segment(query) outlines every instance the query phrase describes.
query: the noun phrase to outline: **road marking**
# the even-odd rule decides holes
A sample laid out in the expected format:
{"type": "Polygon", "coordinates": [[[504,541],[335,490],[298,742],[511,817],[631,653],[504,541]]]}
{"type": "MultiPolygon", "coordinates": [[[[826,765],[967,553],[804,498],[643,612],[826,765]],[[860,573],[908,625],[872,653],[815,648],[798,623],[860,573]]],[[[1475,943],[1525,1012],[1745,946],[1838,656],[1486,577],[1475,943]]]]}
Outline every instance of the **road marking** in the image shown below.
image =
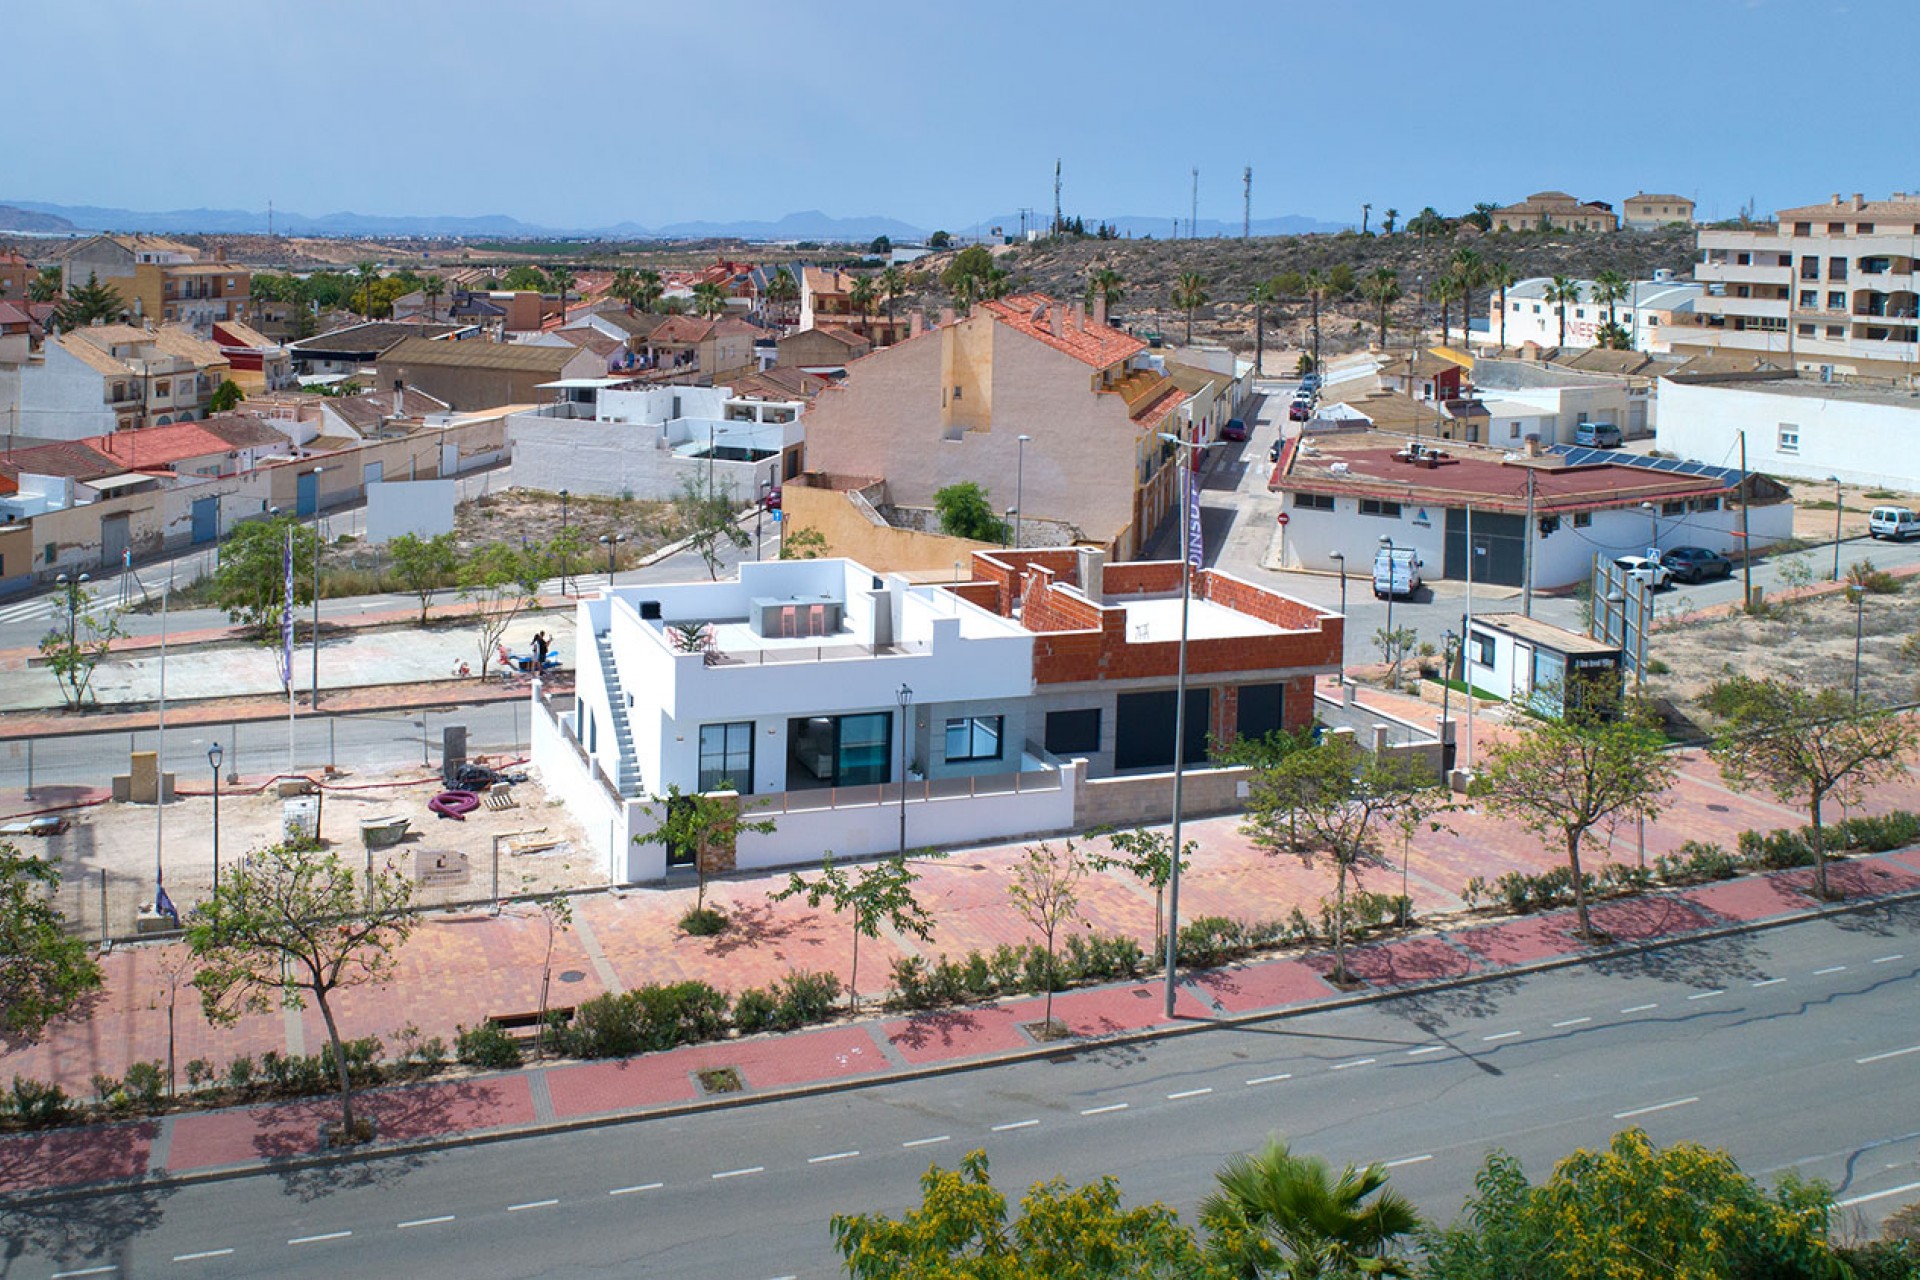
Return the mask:
{"type": "Polygon", "coordinates": [[[1696,1095],[1681,1099],[1633,1109],[1614,1114],[1613,1118],[1617,1120],[1626,1119],[1696,1103],[1700,1100],[1696,1095]]]}
{"type": "Polygon", "coordinates": [[[1903,953],[1895,953],[1890,955],[1876,958],[1870,962],[1875,965],[1895,962],[1905,958],[1903,953]]]}
{"type": "Polygon", "coordinates": [[[720,1180],[756,1174],[766,1171],[764,1166],[753,1166],[715,1173],[710,1176],[714,1180],[720,1180]]]}
{"type": "Polygon", "coordinates": [[[175,1263],[187,1262],[231,1255],[235,1250],[231,1248],[223,1248],[179,1255],[175,1255],[173,1259],[175,1263]]]}
{"type": "Polygon", "coordinates": [[[1863,1065],[1920,1052],[1920,1045],[1909,1047],[1856,1059],[1856,1064],[1863,1065]]]}
{"type": "Polygon", "coordinates": [[[1756,989],[1779,984],[1786,982],[1786,978],[1776,977],[1774,978],[1752,982],[1751,986],[1756,989]]]}
{"type": "Polygon", "coordinates": [[[1168,1100],[1178,1100],[1210,1094],[1214,1091],[1212,1087],[1202,1087],[1173,1093],[1166,1095],[1168,1100]]]}
{"type": "Polygon", "coordinates": [[[1658,1002],[1627,1007],[1620,1010],[1621,1014],[1629,1014],[1651,1010],[1659,1007],[1658,1002]]]}
{"type": "Polygon", "coordinates": [[[542,1200],[511,1205],[507,1207],[507,1212],[515,1212],[543,1207],[550,1207],[559,1204],[557,1199],[551,1198],[542,1200]]]}
{"type": "Polygon", "coordinates": [[[1430,1154],[1424,1154],[1416,1156],[1386,1162],[1382,1167],[1391,1169],[1426,1162],[1434,1157],[1430,1154]]]}
{"type": "Polygon", "coordinates": [[[1920,1182],[1914,1182],[1879,1192],[1847,1198],[1836,1202],[1836,1207],[1850,1207],[1912,1192],[1920,1189],[1920,1182]]]}
{"type": "Polygon", "coordinates": [[[349,1237],[353,1234],[351,1230],[343,1230],[335,1232],[291,1239],[287,1242],[289,1246],[294,1246],[340,1239],[349,1237]]]}
{"type": "Polygon", "coordinates": [[[84,1269],[53,1273],[51,1280],[68,1280],[68,1278],[108,1274],[119,1270],[115,1263],[84,1269]]]}
{"type": "Polygon", "coordinates": [[[950,1140],[950,1135],[942,1135],[938,1136],[908,1141],[902,1143],[903,1148],[913,1148],[940,1143],[950,1140]]]}
{"type": "Polygon", "coordinates": [[[1334,1071],[1343,1070],[1348,1068],[1374,1064],[1378,1059],[1369,1057],[1331,1065],[1329,1069],[1334,1071]]]}
{"type": "Polygon", "coordinates": [[[1249,1079],[1244,1083],[1250,1087],[1288,1080],[1292,1078],[1292,1073],[1282,1073],[1249,1079]]]}
{"type": "Polygon", "coordinates": [[[1686,997],[1690,1001],[1695,1001],[1718,996],[1724,993],[1724,989],[1715,989],[1696,993],[1686,997]]]}
{"type": "Polygon", "coordinates": [[[1114,1112],[1128,1109],[1130,1104],[1123,1102],[1092,1108],[1084,1109],[1079,1113],[1083,1116],[1090,1116],[1114,1112]]]}
{"type": "Polygon", "coordinates": [[[1448,1046],[1440,1045],[1428,1045],[1406,1051],[1408,1056],[1420,1056],[1444,1051],[1448,1046]]]}
{"type": "Polygon", "coordinates": [[[861,1153],[857,1150],[850,1150],[809,1158],[807,1164],[818,1164],[858,1157],[861,1153]]]}
{"type": "Polygon", "coordinates": [[[647,1184],[636,1185],[612,1189],[607,1193],[611,1196],[619,1196],[633,1194],[662,1188],[663,1183],[655,1182],[647,1184]]]}
{"type": "Polygon", "coordinates": [[[1592,1017],[1580,1017],[1572,1019],[1566,1020],[1553,1023],[1552,1026],[1557,1029],[1571,1027],[1586,1024],[1592,1021],[1592,1017]]]}
{"type": "Polygon", "coordinates": [[[1039,1119],[1029,1119],[1024,1121],[1006,1123],[992,1126],[991,1132],[1004,1132],[1038,1126],[1039,1119]]]}
{"type": "Polygon", "coordinates": [[[1517,1037],[1523,1034],[1520,1030],[1514,1030],[1492,1035],[1482,1036],[1483,1042],[1491,1042],[1504,1040],[1517,1037]]]}
{"type": "Polygon", "coordinates": [[[1829,974],[1845,971],[1849,967],[1843,964],[1819,969],[1814,971],[1814,976],[1823,976],[1829,974]]]}
{"type": "Polygon", "coordinates": [[[449,1214],[439,1216],[402,1222],[397,1224],[397,1229],[408,1229],[431,1225],[441,1224],[455,1220],[455,1215],[449,1214]]]}

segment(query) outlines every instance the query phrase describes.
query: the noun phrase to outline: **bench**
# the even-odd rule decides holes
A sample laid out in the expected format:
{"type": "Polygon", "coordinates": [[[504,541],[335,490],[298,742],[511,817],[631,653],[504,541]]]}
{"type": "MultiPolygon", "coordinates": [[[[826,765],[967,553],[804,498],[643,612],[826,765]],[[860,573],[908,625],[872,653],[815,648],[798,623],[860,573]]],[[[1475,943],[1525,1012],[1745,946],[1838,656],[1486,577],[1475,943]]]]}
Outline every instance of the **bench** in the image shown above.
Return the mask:
{"type": "MultiPolygon", "coordinates": [[[[538,1040],[542,1026],[542,1015],[537,1010],[501,1015],[492,1015],[487,1019],[516,1042],[531,1043],[538,1040]]],[[[546,1016],[547,1023],[570,1024],[575,1014],[575,1006],[556,1006],[548,1009],[546,1016]]]]}

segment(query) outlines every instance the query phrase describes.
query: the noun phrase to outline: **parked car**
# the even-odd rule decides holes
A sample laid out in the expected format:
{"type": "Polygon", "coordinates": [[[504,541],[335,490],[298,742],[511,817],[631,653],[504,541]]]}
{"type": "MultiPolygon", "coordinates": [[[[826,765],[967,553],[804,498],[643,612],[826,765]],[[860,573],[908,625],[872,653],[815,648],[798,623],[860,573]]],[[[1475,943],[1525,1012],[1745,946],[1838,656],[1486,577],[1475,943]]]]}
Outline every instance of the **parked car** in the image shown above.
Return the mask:
{"type": "Polygon", "coordinates": [[[1614,562],[1615,566],[1625,572],[1628,577],[1648,584],[1651,589],[1657,591],[1670,585],[1671,571],[1659,561],[1643,556],[1630,555],[1618,557],[1614,562]]]}
{"type": "Polygon", "coordinates": [[[1422,584],[1421,570],[1424,564],[1412,548],[1383,548],[1376,553],[1373,571],[1373,587],[1376,598],[1383,599],[1391,596],[1411,598],[1422,584]]]}
{"type": "Polygon", "coordinates": [[[1289,406],[1288,415],[1289,421],[1303,422],[1311,420],[1313,413],[1313,407],[1310,401],[1295,400],[1289,406]]]}
{"type": "Polygon", "coordinates": [[[1728,557],[1701,547],[1686,546],[1667,549],[1661,552],[1660,563],[1666,567],[1674,580],[1691,583],[1696,583],[1711,579],[1731,577],[1734,566],[1728,557]]]}
{"type": "Polygon", "coordinates": [[[1910,508],[1895,506],[1877,506],[1870,512],[1869,531],[1871,539],[1890,538],[1900,542],[1920,531],[1920,515],[1910,508]]]}
{"type": "Polygon", "coordinates": [[[1573,442],[1577,446],[1607,449],[1622,447],[1624,441],[1623,434],[1615,424],[1604,422],[1587,422],[1576,425],[1573,442]]]}
{"type": "Polygon", "coordinates": [[[1302,391],[1317,390],[1322,384],[1320,374],[1311,371],[1301,375],[1299,386],[1302,391]]]}
{"type": "Polygon", "coordinates": [[[1228,419],[1222,430],[1221,437],[1223,441],[1232,442],[1245,442],[1249,437],[1248,429],[1244,421],[1238,418],[1228,419]]]}
{"type": "Polygon", "coordinates": [[[771,511],[781,511],[782,495],[782,486],[774,485],[767,491],[764,502],[764,509],[771,511]]]}

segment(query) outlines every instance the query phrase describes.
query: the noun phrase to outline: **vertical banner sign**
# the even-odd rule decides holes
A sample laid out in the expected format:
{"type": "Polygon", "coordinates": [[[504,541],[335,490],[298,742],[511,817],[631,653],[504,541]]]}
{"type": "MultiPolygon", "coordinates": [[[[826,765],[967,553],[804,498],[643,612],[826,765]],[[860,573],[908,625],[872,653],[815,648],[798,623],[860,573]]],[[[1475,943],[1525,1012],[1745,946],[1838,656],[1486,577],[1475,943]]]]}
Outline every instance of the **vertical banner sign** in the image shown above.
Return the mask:
{"type": "Polygon", "coordinates": [[[1200,496],[1193,469],[1190,461],[1184,469],[1186,477],[1188,516],[1188,535],[1187,558],[1192,570],[1199,571],[1203,566],[1203,547],[1200,496]]]}
{"type": "Polygon", "coordinates": [[[284,590],[281,629],[280,675],[284,686],[291,692],[293,651],[294,623],[293,619],[294,589],[293,529],[288,528],[283,558],[284,590]]]}

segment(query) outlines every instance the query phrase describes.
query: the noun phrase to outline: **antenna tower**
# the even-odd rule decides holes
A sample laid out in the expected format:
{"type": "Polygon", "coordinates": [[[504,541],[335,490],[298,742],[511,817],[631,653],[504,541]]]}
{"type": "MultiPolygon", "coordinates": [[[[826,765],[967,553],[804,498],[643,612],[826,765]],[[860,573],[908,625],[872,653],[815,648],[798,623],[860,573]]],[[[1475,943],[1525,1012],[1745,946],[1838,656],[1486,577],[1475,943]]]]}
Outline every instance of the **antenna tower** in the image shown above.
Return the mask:
{"type": "Polygon", "coordinates": [[[1061,198],[1062,178],[1062,169],[1061,160],[1057,157],[1054,184],[1054,194],[1055,200],[1052,233],[1058,235],[1063,226],[1063,214],[1061,198]]]}
{"type": "Polygon", "coordinates": [[[1192,190],[1190,206],[1189,229],[1189,238],[1197,238],[1197,188],[1199,171],[1196,165],[1191,171],[1192,177],[1192,190]]]}
{"type": "Polygon", "coordinates": [[[1251,188],[1252,171],[1251,166],[1246,166],[1243,172],[1243,239],[1250,238],[1250,222],[1251,188]]]}

